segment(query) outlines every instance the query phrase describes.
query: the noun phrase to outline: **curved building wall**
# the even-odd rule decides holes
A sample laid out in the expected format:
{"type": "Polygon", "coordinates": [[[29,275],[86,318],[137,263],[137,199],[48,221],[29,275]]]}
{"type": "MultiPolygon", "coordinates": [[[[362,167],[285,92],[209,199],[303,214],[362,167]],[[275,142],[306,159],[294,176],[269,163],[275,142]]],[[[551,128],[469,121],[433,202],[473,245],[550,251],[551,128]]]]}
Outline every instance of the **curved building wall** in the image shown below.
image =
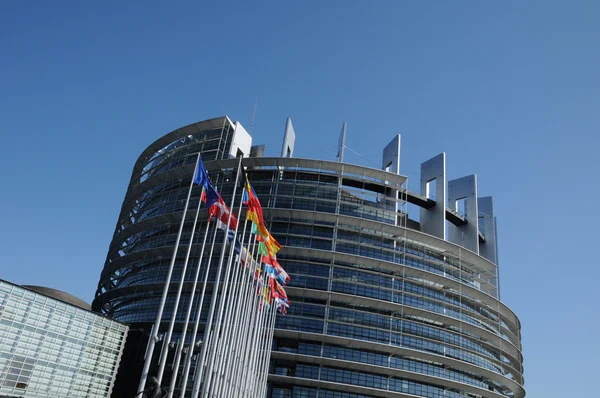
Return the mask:
{"type": "MultiPolygon", "coordinates": [[[[374,169],[326,161],[286,158],[245,158],[243,164],[262,204],[269,229],[284,247],[277,258],[293,279],[287,289],[292,304],[287,316],[277,317],[270,371],[268,397],[524,397],[519,319],[489,292],[496,291],[497,265],[459,246],[409,228],[403,203],[405,177],[374,169]]],[[[149,332],[153,322],[167,272],[197,153],[201,154],[212,180],[229,204],[236,160],[227,160],[236,126],[226,118],[219,118],[178,129],[157,141],[142,154],[135,166],[92,307],[149,332]]],[[[192,261],[179,313],[174,342],[180,332],[194,268],[197,264],[204,229],[190,238],[193,214],[189,214],[181,242],[185,246],[193,238],[192,261]]],[[[183,258],[178,257],[172,279],[173,290],[181,275],[183,258]]],[[[175,293],[168,297],[163,320],[169,321],[175,293]]],[[[199,190],[190,204],[191,209],[198,204],[199,190]]]]}

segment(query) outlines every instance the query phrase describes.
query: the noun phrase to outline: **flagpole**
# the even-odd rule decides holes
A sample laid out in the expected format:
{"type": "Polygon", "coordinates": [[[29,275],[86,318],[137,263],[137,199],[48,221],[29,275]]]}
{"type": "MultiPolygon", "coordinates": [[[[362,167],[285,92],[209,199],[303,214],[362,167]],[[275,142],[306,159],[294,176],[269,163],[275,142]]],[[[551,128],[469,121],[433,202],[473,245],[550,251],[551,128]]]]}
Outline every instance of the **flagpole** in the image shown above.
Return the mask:
{"type": "Polygon", "coordinates": [[[274,337],[274,331],[276,326],[277,316],[277,307],[275,307],[274,312],[272,316],[272,325],[271,325],[269,341],[270,342],[268,350],[267,359],[267,367],[265,371],[265,376],[264,374],[265,380],[263,386],[264,391],[263,392],[263,397],[266,393],[270,364],[270,360],[273,346],[272,342],[274,337]]]}
{"type": "Polygon", "coordinates": [[[240,323],[241,328],[234,343],[234,350],[237,360],[233,362],[236,367],[236,372],[232,376],[232,386],[229,387],[228,396],[232,388],[236,389],[238,384],[239,376],[245,365],[244,360],[244,355],[242,355],[242,350],[245,354],[246,341],[247,343],[246,335],[248,331],[248,320],[253,300],[253,295],[252,288],[254,284],[254,280],[256,268],[256,264],[251,251],[252,247],[251,242],[253,233],[250,231],[246,245],[247,249],[247,262],[248,276],[242,296],[243,305],[241,313],[242,317],[240,323]]]}
{"type": "Polygon", "coordinates": [[[266,393],[266,387],[268,382],[268,378],[270,363],[270,357],[271,353],[275,322],[277,311],[276,305],[272,310],[270,323],[267,334],[267,343],[265,357],[263,364],[263,371],[261,376],[263,379],[261,383],[261,390],[259,390],[259,396],[263,397],[266,393]]]}
{"type": "MultiPolygon", "coordinates": [[[[249,375],[248,386],[248,392],[253,394],[253,388],[256,384],[257,361],[260,349],[259,341],[263,326],[265,315],[267,311],[267,305],[264,301],[264,293],[261,294],[262,305],[260,309],[260,314],[256,320],[254,338],[252,344],[255,348],[252,352],[252,358],[250,362],[252,371],[249,375]]],[[[263,284],[263,291],[265,289],[263,284]]]]}
{"type": "MultiPolygon", "coordinates": [[[[217,273],[214,284],[208,318],[206,324],[204,336],[206,337],[201,352],[200,363],[196,371],[196,375],[192,391],[192,397],[197,398],[199,393],[199,388],[202,381],[203,369],[208,347],[210,343],[207,338],[210,334],[216,304],[220,278],[223,266],[223,263],[227,240],[227,232],[226,230],[221,251],[217,273]]],[[[231,220],[232,210],[235,200],[235,196],[242,157],[240,157],[232,196],[232,204],[229,211],[228,220],[226,227],[228,230],[231,220]]]]}
{"type": "MultiPolygon", "coordinates": [[[[214,345],[214,349],[210,352],[210,356],[207,368],[206,380],[202,389],[202,397],[205,398],[211,393],[214,369],[214,364],[218,347],[219,335],[221,331],[224,307],[225,306],[227,293],[229,289],[229,285],[226,284],[223,288],[217,316],[217,321],[215,322],[214,345]]],[[[224,281],[228,281],[230,276],[234,250],[237,236],[239,221],[237,221],[235,228],[232,243],[229,249],[229,255],[225,274],[224,281]]],[[[235,198],[241,167],[243,157],[240,156],[235,180],[227,226],[229,227],[233,213],[233,209],[235,204],[235,198]]],[[[226,246],[223,246],[220,261],[224,260],[224,257],[226,246]]],[[[241,209],[243,199],[240,194],[240,207],[241,209]]]]}
{"type": "MultiPolygon", "coordinates": [[[[212,261],[212,257],[218,229],[215,223],[210,252],[207,258],[205,275],[203,282],[203,286],[197,310],[191,341],[190,348],[187,353],[184,363],[184,368],[180,398],[184,398],[187,386],[191,364],[191,359],[196,345],[196,341],[205,294],[212,261]]],[[[202,254],[199,261],[199,268],[202,258],[202,254]]],[[[210,216],[209,214],[207,222],[210,222],[210,216]]]]}
{"type": "Polygon", "coordinates": [[[263,288],[263,292],[261,295],[262,304],[259,310],[259,315],[257,318],[256,327],[255,325],[256,331],[253,341],[253,346],[257,348],[253,352],[251,362],[251,367],[252,371],[249,375],[248,386],[248,394],[252,397],[254,397],[254,389],[256,385],[257,370],[257,360],[260,355],[261,347],[261,343],[260,343],[262,332],[264,319],[264,315],[267,311],[266,304],[264,300],[264,286],[263,288]]]}
{"type": "MultiPolygon", "coordinates": [[[[234,305],[227,305],[220,339],[218,342],[216,362],[215,361],[216,375],[213,381],[214,388],[213,389],[215,394],[219,393],[225,373],[226,356],[228,355],[231,344],[230,332],[232,321],[233,311],[234,305]]],[[[230,254],[229,260],[232,264],[232,270],[230,282],[232,284],[231,293],[227,292],[226,296],[239,297],[239,293],[241,285],[241,282],[238,277],[239,271],[238,267],[240,256],[234,257],[236,240],[236,236],[232,242],[233,251],[230,254]]],[[[241,215],[242,204],[243,200],[241,199],[237,214],[241,215]]],[[[236,310],[239,303],[239,298],[235,300],[236,302],[236,310]]],[[[243,234],[244,234],[247,221],[244,224],[243,234]]],[[[241,256],[241,244],[240,246],[240,254],[241,256]]],[[[238,313],[236,311],[236,319],[238,313]]]]}
{"type": "Polygon", "coordinates": [[[146,383],[152,359],[155,344],[156,344],[158,333],[167,296],[174,267],[179,244],[185,222],[186,215],[194,185],[194,178],[196,174],[200,157],[200,153],[198,153],[195,166],[190,185],[178,233],[174,247],[173,253],[163,290],[153,329],[149,339],[147,353],[142,372],[138,389],[138,395],[143,393],[146,383]]]}
{"type": "MultiPolygon", "coordinates": [[[[185,344],[186,335],[192,310],[197,286],[199,278],[203,254],[204,252],[210,225],[210,217],[208,217],[205,231],[200,255],[191,292],[181,339],[182,343],[176,351],[172,374],[167,398],[173,398],[175,386],[179,370],[179,363],[180,365],[182,351],[185,344]]],[[[189,345],[193,351],[193,343],[189,345]]]]}
{"type": "Polygon", "coordinates": [[[245,386],[245,395],[249,394],[251,391],[250,387],[253,381],[252,379],[255,373],[255,361],[257,353],[257,341],[261,326],[261,320],[264,314],[264,306],[265,308],[263,293],[265,286],[265,277],[264,266],[262,272],[263,283],[261,287],[256,305],[253,311],[253,315],[251,323],[251,332],[249,348],[251,347],[248,357],[248,365],[242,385],[245,386]]]}
{"type": "MultiPolygon", "coordinates": [[[[242,288],[240,292],[240,299],[236,311],[240,314],[237,318],[232,335],[233,340],[229,355],[227,358],[234,366],[226,370],[225,379],[228,383],[225,392],[224,397],[229,397],[235,387],[238,372],[242,365],[239,346],[242,341],[243,341],[246,329],[246,316],[252,298],[247,296],[252,291],[248,288],[253,285],[253,276],[252,269],[255,268],[252,258],[249,264],[242,269],[242,288]]],[[[250,243],[250,238],[252,234],[250,232],[248,242],[248,248],[250,243]]],[[[251,255],[247,250],[247,256],[251,255]]]]}
{"type": "Polygon", "coordinates": [[[247,366],[247,353],[249,348],[248,344],[249,340],[249,334],[251,333],[250,322],[249,322],[252,312],[253,304],[255,296],[254,289],[254,284],[259,282],[257,277],[256,279],[256,263],[254,259],[254,252],[255,246],[251,243],[253,234],[252,231],[249,236],[248,243],[249,255],[252,259],[250,271],[251,284],[248,290],[249,294],[248,295],[246,304],[244,307],[243,327],[237,349],[238,349],[239,363],[239,370],[236,375],[234,383],[238,392],[239,397],[242,392],[241,381],[241,377],[247,366]]]}
{"type": "MultiPolygon", "coordinates": [[[[260,294],[256,297],[256,292],[252,291],[253,300],[251,300],[250,311],[248,318],[247,328],[243,356],[243,360],[244,366],[242,371],[239,376],[241,376],[239,386],[242,396],[245,396],[247,376],[250,371],[251,362],[252,344],[254,333],[254,328],[255,320],[261,298],[260,294]]],[[[258,287],[258,282],[262,277],[261,263],[257,261],[256,264],[256,268],[259,272],[259,276],[257,279],[256,287],[258,287]]],[[[253,259],[256,254],[257,246],[256,234],[254,237],[253,254],[253,259]]]]}
{"type": "MultiPolygon", "coordinates": [[[[234,264],[234,269],[238,269],[238,275],[236,279],[236,288],[233,295],[236,299],[235,310],[232,305],[228,307],[228,313],[227,318],[228,320],[225,324],[224,336],[224,341],[229,343],[224,345],[225,350],[222,357],[220,367],[222,370],[223,375],[219,377],[215,394],[219,394],[221,390],[227,388],[227,378],[229,371],[235,364],[228,360],[232,351],[231,349],[238,334],[240,311],[242,293],[245,289],[244,280],[245,271],[244,267],[240,267],[242,258],[243,244],[246,232],[248,220],[245,219],[240,246],[240,253],[234,264]]],[[[241,205],[239,210],[237,215],[241,215],[241,205]]]]}
{"type": "Polygon", "coordinates": [[[268,296],[269,307],[265,311],[263,322],[263,326],[261,332],[260,341],[259,345],[261,349],[258,353],[257,364],[255,383],[254,394],[256,394],[260,390],[261,386],[261,382],[263,379],[263,365],[266,353],[268,343],[267,338],[268,340],[272,308],[273,308],[272,295],[271,291],[269,291],[268,296]]]}
{"type": "MultiPolygon", "coordinates": [[[[241,299],[239,305],[242,307],[237,310],[240,314],[237,320],[237,324],[235,328],[238,332],[233,334],[233,343],[228,358],[234,366],[232,368],[228,368],[225,377],[228,382],[224,397],[229,397],[236,385],[238,372],[241,371],[243,364],[240,353],[240,344],[245,340],[245,336],[247,329],[247,315],[252,301],[251,288],[253,285],[255,265],[253,257],[251,257],[248,266],[243,268],[242,281],[243,285],[240,294],[241,299]],[[245,273],[247,269],[248,274],[245,273]]],[[[250,246],[252,233],[250,233],[248,239],[248,249],[250,246]]],[[[251,256],[251,252],[247,251],[247,255],[251,256]]]]}
{"type": "Polygon", "coordinates": [[[229,355],[226,359],[233,366],[226,369],[225,380],[223,393],[223,397],[229,397],[235,389],[236,376],[240,370],[242,365],[241,360],[241,356],[239,350],[239,343],[243,338],[244,330],[244,323],[247,299],[248,292],[246,280],[244,280],[244,285],[240,295],[241,307],[239,310],[239,317],[235,329],[235,333],[232,334],[233,340],[231,349],[229,355]]]}
{"type": "Polygon", "coordinates": [[[268,378],[270,361],[270,357],[272,349],[272,343],[274,332],[277,310],[276,306],[273,306],[272,311],[270,323],[267,334],[267,350],[264,361],[263,368],[262,376],[263,378],[261,390],[258,396],[260,397],[264,397],[266,393],[266,387],[268,382],[268,378]]]}
{"type": "Polygon", "coordinates": [[[264,323],[261,333],[259,345],[260,349],[258,354],[257,363],[257,376],[255,381],[255,385],[253,394],[256,398],[258,392],[261,388],[263,364],[266,351],[267,340],[268,336],[268,332],[270,325],[271,316],[272,308],[272,303],[266,311],[264,323]]]}
{"type": "MultiPolygon", "coordinates": [[[[175,323],[183,286],[185,282],[185,278],[190,255],[193,246],[197,223],[202,201],[202,193],[201,195],[198,204],[188,246],[180,280],[171,318],[167,335],[162,347],[161,359],[157,376],[158,384],[161,385],[165,367],[167,361],[169,344],[170,344],[175,323]]],[[[202,192],[204,192],[204,188],[202,188],[202,192]]]]}

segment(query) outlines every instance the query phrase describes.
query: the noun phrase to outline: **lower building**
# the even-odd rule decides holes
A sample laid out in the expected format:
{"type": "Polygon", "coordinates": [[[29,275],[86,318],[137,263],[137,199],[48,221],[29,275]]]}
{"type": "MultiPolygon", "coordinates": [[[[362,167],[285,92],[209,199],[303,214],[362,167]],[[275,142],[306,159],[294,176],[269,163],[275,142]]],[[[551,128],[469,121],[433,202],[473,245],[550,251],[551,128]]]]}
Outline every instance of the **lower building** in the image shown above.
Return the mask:
{"type": "Polygon", "coordinates": [[[66,293],[49,288],[20,286],[0,279],[0,397],[53,397],[60,398],[91,397],[110,397],[128,331],[128,326],[92,312],[88,304],[66,293]]]}

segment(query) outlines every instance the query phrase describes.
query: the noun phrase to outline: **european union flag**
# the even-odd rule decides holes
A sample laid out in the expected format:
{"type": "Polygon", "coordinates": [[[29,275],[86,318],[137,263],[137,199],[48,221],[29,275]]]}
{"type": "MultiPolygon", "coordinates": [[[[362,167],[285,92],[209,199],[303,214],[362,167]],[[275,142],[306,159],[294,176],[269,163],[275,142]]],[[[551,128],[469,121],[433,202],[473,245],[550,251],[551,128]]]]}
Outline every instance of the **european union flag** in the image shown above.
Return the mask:
{"type": "Polygon", "coordinates": [[[200,157],[198,157],[198,163],[196,168],[196,172],[194,176],[193,182],[198,185],[202,186],[207,190],[210,183],[209,177],[208,176],[207,171],[200,157]]]}

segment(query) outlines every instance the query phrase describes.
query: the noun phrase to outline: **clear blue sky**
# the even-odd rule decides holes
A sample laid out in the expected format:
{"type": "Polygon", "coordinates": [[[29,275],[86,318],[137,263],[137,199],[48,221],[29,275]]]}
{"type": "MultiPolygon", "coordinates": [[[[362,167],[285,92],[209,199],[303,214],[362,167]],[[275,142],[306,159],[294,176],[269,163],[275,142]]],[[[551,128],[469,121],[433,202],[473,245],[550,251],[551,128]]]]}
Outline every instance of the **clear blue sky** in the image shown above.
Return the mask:
{"type": "Polygon", "coordinates": [[[449,179],[476,172],[481,196],[494,195],[499,222],[502,299],[522,318],[527,396],[546,398],[596,397],[600,354],[597,283],[600,278],[597,244],[600,107],[600,7],[598,2],[510,1],[353,2],[223,2],[219,5],[173,5],[166,2],[51,2],[1,1],[0,6],[0,128],[3,150],[0,159],[1,180],[0,277],[17,283],[50,285],[91,301],[134,162],[141,151],[156,138],[180,126],[225,114],[249,127],[255,98],[259,98],[254,141],[267,144],[267,155],[279,152],[285,117],[291,116],[297,131],[297,156],[332,158],[342,121],[348,121],[348,146],[362,156],[348,154],[349,162],[378,166],[382,147],[397,133],[402,134],[402,171],[415,188],[421,162],[445,150],[449,179]]]}

